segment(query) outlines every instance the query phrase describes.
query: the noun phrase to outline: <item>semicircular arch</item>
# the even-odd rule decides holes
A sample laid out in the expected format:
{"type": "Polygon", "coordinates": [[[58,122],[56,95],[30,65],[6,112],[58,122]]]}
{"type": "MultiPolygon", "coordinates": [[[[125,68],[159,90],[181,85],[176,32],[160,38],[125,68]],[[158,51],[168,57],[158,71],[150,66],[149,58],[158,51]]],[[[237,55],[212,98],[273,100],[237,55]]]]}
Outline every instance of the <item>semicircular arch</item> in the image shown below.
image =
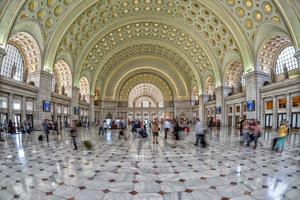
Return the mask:
{"type": "Polygon", "coordinates": [[[151,84],[157,87],[162,94],[164,100],[167,101],[172,101],[173,99],[173,93],[167,82],[160,77],[154,74],[150,73],[141,73],[133,76],[128,79],[124,79],[124,82],[122,86],[121,85],[119,90],[118,88],[119,95],[118,96],[118,101],[127,101],[129,96],[128,96],[132,90],[136,85],[145,84],[143,83],[151,84]]]}

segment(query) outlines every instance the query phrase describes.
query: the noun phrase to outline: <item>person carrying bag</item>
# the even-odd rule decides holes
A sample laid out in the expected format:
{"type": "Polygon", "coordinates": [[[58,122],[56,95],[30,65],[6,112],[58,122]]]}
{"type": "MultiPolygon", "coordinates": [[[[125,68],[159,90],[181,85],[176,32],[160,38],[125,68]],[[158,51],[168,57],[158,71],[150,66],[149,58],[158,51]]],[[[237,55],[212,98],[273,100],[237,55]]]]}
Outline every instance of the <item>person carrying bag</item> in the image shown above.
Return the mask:
{"type": "Polygon", "coordinates": [[[198,117],[197,120],[195,127],[196,143],[193,145],[198,146],[200,140],[200,144],[202,145],[202,148],[205,148],[207,145],[205,138],[205,128],[203,124],[200,120],[198,117]]]}

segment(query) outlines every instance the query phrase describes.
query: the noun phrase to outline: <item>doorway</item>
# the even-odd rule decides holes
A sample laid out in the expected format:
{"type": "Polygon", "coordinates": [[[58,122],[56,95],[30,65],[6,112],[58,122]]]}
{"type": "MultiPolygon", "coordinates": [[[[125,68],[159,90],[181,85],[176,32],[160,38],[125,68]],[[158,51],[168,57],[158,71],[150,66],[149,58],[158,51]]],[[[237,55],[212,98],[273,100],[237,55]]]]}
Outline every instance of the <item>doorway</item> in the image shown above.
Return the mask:
{"type": "Polygon", "coordinates": [[[271,114],[265,114],[265,127],[267,128],[271,128],[272,126],[273,115],[271,114]]]}
{"type": "Polygon", "coordinates": [[[64,127],[68,127],[68,117],[66,116],[64,116],[64,127]]]}
{"type": "Polygon", "coordinates": [[[33,127],[33,115],[31,114],[26,114],[26,119],[30,124],[31,127],[33,127]]]}
{"type": "Polygon", "coordinates": [[[279,113],[278,115],[277,128],[281,125],[279,124],[284,121],[285,119],[286,121],[286,113],[279,113]]]}
{"type": "Polygon", "coordinates": [[[232,116],[228,116],[228,126],[231,127],[232,125],[232,116]]]}
{"type": "Polygon", "coordinates": [[[13,120],[14,118],[13,122],[15,123],[15,127],[19,129],[20,128],[21,118],[21,114],[14,114],[13,120]]]}
{"type": "Polygon", "coordinates": [[[292,113],[291,124],[291,128],[299,129],[300,127],[300,112],[296,113],[292,113]]]}

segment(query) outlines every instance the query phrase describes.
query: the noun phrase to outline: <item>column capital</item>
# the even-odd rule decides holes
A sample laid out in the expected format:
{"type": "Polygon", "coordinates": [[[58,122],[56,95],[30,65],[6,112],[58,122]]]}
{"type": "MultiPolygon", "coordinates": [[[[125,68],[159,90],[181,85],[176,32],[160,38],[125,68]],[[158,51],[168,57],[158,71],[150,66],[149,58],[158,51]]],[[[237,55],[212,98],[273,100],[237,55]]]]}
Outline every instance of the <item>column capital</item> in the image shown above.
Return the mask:
{"type": "Polygon", "coordinates": [[[78,90],[79,92],[80,88],[76,86],[72,86],[72,90],[78,90]]]}
{"type": "MultiPolygon", "coordinates": [[[[45,70],[41,70],[41,75],[45,76],[51,79],[52,79],[53,75],[51,72],[45,70]]],[[[38,72],[38,71],[37,70],[37,72],[38,72]]]]}
{"type": "Polygon", "coordinates": [[[257,71],[252,71],[245,74],[244,76],[246,80],[249,79],[259,77],[263,77],[270,78],[271,76],[270,74],[263,71],[259,71],[255,70],[257,71]]]}

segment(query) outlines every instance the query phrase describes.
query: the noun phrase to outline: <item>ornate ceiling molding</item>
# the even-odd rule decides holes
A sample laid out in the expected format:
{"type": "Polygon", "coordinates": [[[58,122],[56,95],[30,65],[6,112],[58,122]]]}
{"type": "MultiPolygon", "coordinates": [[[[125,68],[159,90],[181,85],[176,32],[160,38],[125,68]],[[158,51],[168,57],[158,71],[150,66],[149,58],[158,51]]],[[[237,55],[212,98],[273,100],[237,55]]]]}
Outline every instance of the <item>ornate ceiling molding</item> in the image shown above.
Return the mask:
{"type": "Polygon", "coordinates": [[[162,59],[167,61],[177,68],[180,73],[181,73],[185,80],[195,80],[195,77],[190,68],[190,67],[181,56],[177,54],[171,50],[161,45],[143,43],[129,46],[123,49],[117,53],[113,55],[97,73],[98,77],[97,80],[100,84],[105,82],[105,79],[109,77],[113,69],[116,68],[128,59],[141,56],[156,56],[162,59]]]}

